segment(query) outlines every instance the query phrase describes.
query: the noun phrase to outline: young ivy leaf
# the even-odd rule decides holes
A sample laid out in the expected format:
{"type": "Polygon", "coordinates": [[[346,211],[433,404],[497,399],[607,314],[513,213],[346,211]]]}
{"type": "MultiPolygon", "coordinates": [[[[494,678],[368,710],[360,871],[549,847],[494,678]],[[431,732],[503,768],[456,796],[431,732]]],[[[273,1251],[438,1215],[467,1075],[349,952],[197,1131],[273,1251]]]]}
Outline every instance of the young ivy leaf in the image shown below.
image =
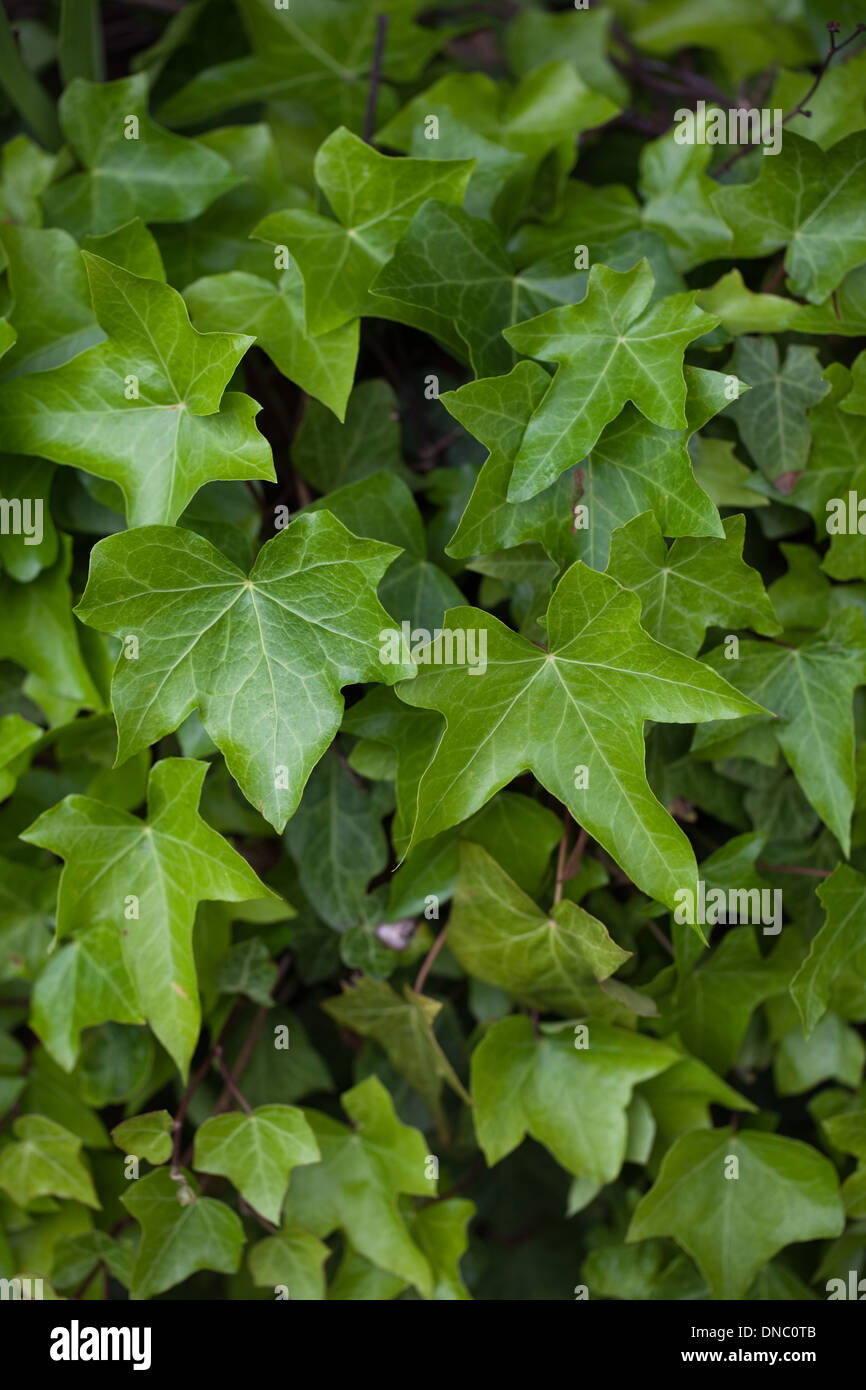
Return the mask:
{"type": "Polygon", "coordinates": [[[810,412],[809,420],[812,436],[812,444],[806,468],[801,474],[790,497],[790,503],[806,510],[814,520],[818,538],[830,534],[830,546],[821,566],[827,574],[837,580],[866,579],[866,559],[860,526],[863,514],[856,510],[852,528],[849,517],[850,493],[856,494],[855,501],[866,496],[866,418],[847,410],[851,395],[852,375],[841,363],[833,363],[824,375],[831,385],[831,393],[810,412]]]}
{"type": "Polygon", "coordinates": [[[435,1195],[435,1181],[425,1176],[428,1145],[422,1133],[399,1122],[391,1096],[376,1076],[372,1076],[342,1095],[342,1106],[354,1124],[351,1128],[318,1111],[304,1111],[323,1155],[321,1162],[294,1170],[284,1211],[285,1224],[302,1224],[314,1235],[323,1239],[340,1226],[356,1249],[381,1269],[400,1276],[428,1298],[432,1292],[432,1274],[429,1262],[411,1236],[398,1198],[401,1193],[429,1197],[435,1195]]]}
{"type": "Polygon", "coordinates": [[[724,1130],[696,1130],[680,1137],[665,1155],[656,1183],[640,1202],[632,1219],[627,1238],[630,1243],[656,1236],[672,1236],[697,1262],[717,1299],[743,1299],[758,1272],[781,1249],[790,1243],[838,1236],[846,1223],[835,1170],[828,1159],[801,1141],[753,1130],[736,1133],[724,1130]]]}
{"type": "Polygon", "coordinates": [[[244,1199],[268,1221],[278,1222],[290,1174],[297,1165],[316,1163],[322,1158],[315,1138],[301,1110],[286,1105],[264,1105],[247,1114],[229,1114],[214,1116],[206,1120],[195,1133],[194,1166],[196,1170],[228,1177],[244,1199]]]}
{"type": "MultiPolygon", "coordinates": [[[[529,770],[616,859],[639,887],[660,901],[675,907],[677,889],[694,886],[698,872],[688,839],[656,799],[646,780],[643,721],[685,723],[764,712],[702,664],[660,645],[639,627],[639,598],[578,561],[560,580],[547,611],[548,652],[477,609],[457,608],[446,614],[445,628],[464,632],[468,653],[474,640],[476,657],[486,645],[486,666],[440,665],[399,686],[399,697],[410,705],[440,711],[448,724],[420,781],[412,845],[463,820],[512,779],[529,770]]],[[[435,658],[435,644],[421,656],[435,658]]]]}
{"type": "MultiPolygon", "coordinates": [[[[772,730],[808,801],[832,830],[847,856],[850,850],[850,824],[855,794],[855,738],[853,698],[856,687],[866,682],[866,627],[862,613],[849,608],[834,615],[824,629],[795,648],[770,642],[741,641],[737,661],[727,659],[723,648],[717,648],[705,657],[707,665],[725,674],[735,687],[779,717],[772,730]]],[[[693,748],[700,749],[728,731],[708,729],[704,739],[700,730],[696,731],[693,748]]]]}
{"type": "Polygon", "coordinates": [[[676,1051],[657,1040],[596,1021],[587,1024],[587,1047],[580,1047],[570,1029],[536,1038],[529,1017],[516,1015],[491,1025],[472,1056],[472,1089],[477,1137],[489,1165],[494,1165],[517,1147],[527,1134],[543,1144],[566,1171],[607,1184],[617,1176],[625,1158],[628,1133],[627,1113],[635,1085],[660,1073],[680,1059],[676,1051]]]}
{"type": "Polygon", "coordinates": [[[328,407],[342,422],[355,374],[359,340],[359,320],[354,320],[315,338],[307,333],[304,322],[303,282],[295,264],[289,265],[276,285],[258,276],[237,271],[202,278],[187,287],[183,294],[198,330],[251,334],[285,377],[328,407]]]}
{"type": "Polygon", "coordinates": [[[279,1285],[286,1286],[292,1301],[319,1301],[325,1298],[324,1264],[331,1254],[329,1247],[300,1225],[293,1224],[284,1227],[275,1235],[260,1241],[250,1248],[248,1258],[249,1269],[256,1286],[274,1289],[279,1285]]]}
{"type": "Polygon", "coordinates": [[[834,980],[844,969],[854,970],[860,978],[866,973],[866,940],[863,933],[863,924],[866,913],[866,878],[847,865],[840,865],[815,891],[826,913],[825,922],[812,941],[809,953],[791,982],[791,994],[802,1018],[804,1034],[810,1034],[829,1008],[834,980]]]}
{"type": "Polygon", "coordinates": [[[136,642],[134,660],[120,655],[113,678],[112,703],[118,725],[119,763],[178,727],[195,708],[247,799],[280,831],[296,809],[310,772],[332,741],[344,710],[340,687],[355,681],[392,683],[415,672],[411,662],[388,666],[380,658],[380,632],[393,624],[376,598],[376,586],[398,551],[393,546],[354,537],[327,511],[299,517],[262,547],[248,578],[203,538],[177,527],[145,527],[108,537],[93,547],[88,585],[76,613],[90,625],[136,642]]]}
{"type": "Polygon", "coordinates": [[[252,339],[240,334],[199,334],[192,328],[182,297],[167,284],[137,276],[93,253],[83,252],[96,316],[108,338],[58,367],[0,384],[0,409],[4,418],[4,448],[76,466],[117,484],[125,497],[129,524],[173,523],[203,484],[213,479],[275,479],[270,448],[253,423],[259,407],[249,396],[224,390],[252,339]]]}
{"type": "Polygon", "coordinates": [[[628,1011],[604,992],[604,983],[630,957],[610,936],[602,923],[571,901],[564,899],[546,914],[480,845],[464,841],[459,846],[459,874],[448,926],[448,946],[470,976],[506,990],[517,1001],[529,1007],[566,1016],[592,1016],[603,1019],[629,1021],[628,1011]]]}
{"type": "Polygon", "coordinates": [[[148,75],[143,73],[104,84],[76,78],[66,87],[58,106],[64,137],[86,171],[74,174],[47,189],[42,198],[49,221],[79,238],[88,233],[105,234],[138,215],[150,222],[174,222],[196,217],[207,205],[241,181],[226,161],[204,145],[169,132],[152,122],[147,115],[148,75]]]}
{"type": "Polygon", "coordinates": [[[37,980],[33,991],[30,1024],[50,1054],[64,1070],[71,1071],[78,1057],[81,1031],[108,1021],[138,1025],[145,1021],[123,957],[122,939],[115,925],[98,922],[84,930],[68,945],[51,955],[37,980]]]}
{"type": "Polygon", "coordinates": [[[201,819],[197,807],[208,764],[169,757],[155,764],[149,780],[147,822],[87,796],[69,796],[42,814],[20,837],[28,843],[49,849],[67,861],[60,882],[57,915],[57,935],[62,937],[92,923],[109,923],[121,934],[124,962],[134,987],[138,1006],[184,1076],[199,1034],[200,1010],[192,937],[196,906],[200,900],[242,901],[275,896],[224,838],[201,819]]]}
{"type": "Polygon", "coordinates": [[[866,227],[860,214],[866,195],[866,131],[858,131],[824,152],[811,140],[787,130],[779,156],[762,160],[759,176],[752,182],[719,188],[712,196],[713,205],[735,233],[728,255],[734,257],[764,257],[786,246],[785,265],[795,294],[818,306],[828,297],[847,273],[866,261],[866,227]]]}
{"type": "Polygon", "coordinates": [[[607,573],[625,587],[637,593],[641,602],[641,625],[659,642],[692,656],[698,653],[710,625],[747,628],[771,637],[782,631],[759,574],[741,559],[745,533],[745,519],[742,515],[725,520],[725,540],[709,537],[676,539],[668,550],[656,517],[647,511],[613,533],[607,573]]]}
{"type": "Polygon", "coordinates": [[[0,1152],[0,1186],[19,1207],[26,1207],[38,1198],[49,1195],[72,1200],[93,1208],[100,1208],[89,1169],[81,1155],[82,1140],[54,1121],[41,1115],[24,1115],[15,1120],[12,1129],[14,1140],[0,1152]]]}
{"type": "Polygon", "coordinates": [[[148,1299],[182,1282],[197,1270],[208,1269],[231,1275],[239,1268],[245,1241],[242,1224],[235,1212],[223,1203],[200,1195],[196,1180],[183,1169],[183,1183],[174,1180],[168,1168],[162,1167],[133,1183],[120,1200],[141,1227],[141,1236],[129,1292],[133,1300],[148,1299]]]}
{"type": "Polygon", "coordinates": [[[520,352],[539,359],[558,363],[560,368],[528,424],[514,462],[508,497],[512,502],[533,497],[592,449],[606,424],[613,420],[629,400],[652,422],[668,430],[687,428],[683,353],[688,344],[713,328],[718,321],[695,305],[696,291],[667,296],[650,304],[655,278],[645,258],[630,271],[618,272],[598,263],[592,267],[585,299],[577,305],[554,309],[504,332],[505,339],[520,352]]]}
{"type": "Polygon", "coordinates": [[[172,1152],[173,1118],[166,1109],[134,1116],[123,1121],[111,1131],[111,1137],[116,1146],[126,1153],[138,1157],[155,1166],[167,1161],[172,1152]]]}
{"type": "Polygon", "coordinates": [[[772,338],[740,337],[737,342],[729,366],[751,389],[730,405],[727,413],[736,420],[742,439],[759,468],[771,482],[781,475],[801,471],[805,466],[811,443],[811,431],[806,412],[830,391],[814,347],[790,346],[781,365],[777,342],[772,338]]]}
{"type": "MultiPolygon", "coordinates": [[[[579,558],[599,570],[606,566],[611,532],[641,511],[652,509],[665,535],[724,535],[716,507],[696,481],[687,447],[687,433],[661,429],[629,406],[602,433],[591,453],[543,491],[525,502],[509,501],[508,486],[521,441],[551,382],[545,370],[534,362],[521,362],[508,375],[472,382],[440,397],[451,415],[490,450],[447,551],[456,558],[489,553],[528,541],[540,542],[555,561],[565,565],[579,558]],[[585,515],[579,524],[576,504],[583,503],[585,515]]],[[[725,406],[723,375],[687,367],[687,413],[691,430],[725,406]]]]}
{"type": "Polygon", "coordinates": [[[314,170],[317,183],[333,211],[334,219],[303,209],[290,209],[270,214],[254,229],[253,236],[288,248],[303,277],[306,327],[313,336],[329,332],[363,314],[388,317],[381,299],[369,295],[373,280],[392,254],[420,205],[428,199],[460,204],[475,163],[471,160],[445,161],[386,157],[342,126],[326,139],[316,154],[314,170]]]}
{"type": "Polygon", "coordinates": [[[344,986],[343,994],[323,1002],[322,1007],[340,1025],[364,1037],[371,1037],[383,1047],[395,1068],[423,1098],[436,1119],[440,1132],[447,1133],[440,1097],[443,1079],[465,1103],[471,1103],[470,1098],[435,1037],[433,1026],[443,1004],[416,993],[406,984],[402,999],[387,982],[362,977],[355,986],[344,986]]]}

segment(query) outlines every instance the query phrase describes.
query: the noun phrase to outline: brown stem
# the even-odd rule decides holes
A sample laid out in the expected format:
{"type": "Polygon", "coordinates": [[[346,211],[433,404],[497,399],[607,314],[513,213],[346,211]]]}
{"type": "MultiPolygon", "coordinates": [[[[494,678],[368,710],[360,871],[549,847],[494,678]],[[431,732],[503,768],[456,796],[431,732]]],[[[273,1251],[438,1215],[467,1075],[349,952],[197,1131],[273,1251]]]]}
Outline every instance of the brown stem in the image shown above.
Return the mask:
{"type": "Polygon", "coordinates": [[[420,969],[414,985],[414,992],[420,994],[433,963],[444,945],[447,932],[447,924],[441,930],[429,951],[420,969]]]}
{"type": "Polygon", "coordinates": [[[227,1087],[236,1101],[247,1114],[253,1114],[252,1109],[239,1089],[225,1064],[222,1046],[218,1044],[215,1050],[215,1058],[217,1065],[225,1080],[227,1087]]]}
{"type": "Polygon", "coordinates": [[[830,876],[833,871],[831,870],[805,866],[795,866],[756,861],[756,868],[771,872],[779,872],[797,875],[825,878],[830,876]]]}

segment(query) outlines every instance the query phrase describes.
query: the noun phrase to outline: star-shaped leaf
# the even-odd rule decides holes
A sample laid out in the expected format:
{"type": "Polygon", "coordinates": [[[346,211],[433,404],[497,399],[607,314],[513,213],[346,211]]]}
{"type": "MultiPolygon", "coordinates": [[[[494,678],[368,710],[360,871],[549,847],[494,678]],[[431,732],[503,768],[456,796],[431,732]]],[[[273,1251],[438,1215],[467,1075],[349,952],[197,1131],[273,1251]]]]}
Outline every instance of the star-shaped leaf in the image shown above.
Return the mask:
{"type": "Polygon", "coordinates": [[[82,1140],[51,1119],[36,1114],[20,1116],[12,1125],[13,1141],[0,1152],[0,1185],[18,1206],[27,1207],[38,1198],[49,1195],[72,1200],[94,1208],[100,1208],[89,1169],[81,1154],[82,1140]]]}
{"type": "MultiPolygon", "coordinates": [[[[674,905],[676,889],[691,884],[697,875],[689,842],[650,792],[644,769],[643,720],[677,723],[729,717],[761,710],[701,664],[659,645],[639,627],[639,598],[579,562],[558,582],[545,622],[550,650],[546,652],[475,608],[458,608],[447,613],[444,628],[464,632],[467,654],[474,640],[476,658],[486,644],[486,669],[477,677],[478,666],[441,664],[399,687],[399,697],[412,706],[439,710],[448,724],[420,781],[413,844],[467,818],[497,790],[528,769],[618,861],[637,884],[654,897],[674,905]]],[[[435,656],[435,644],[418,663],[435,656]]]]}
{"type": "Polygon", "coordinates": [[[427,199],[461,203],[473,166],[472,161],[444,161],[385,157],[342,127],[331,134],[317,152],[314,169],[317,182],[334,213],[334,219],[302,209],[290,209],[268,215],[254,230],[255,237],[287,246],[303,277],[305,316],[307,330],[315,335],[331,332],[361,314],[384,315],[385,304],[369,295],[370,287],[380,268],[388,260],[417,210],[427,199]]]}
{"type": "Polygon", "coordinates": [[[530,1018],[515,1015],[492,1025],[472,1056],[472,1093],[475,1104],[474,1119],[479,1142],[490,1166],[508,1155],[528,1134],[546,1147],[568,1172],[606,1184],[617,1176],[625,1158],[628,1129],[627,1110],[636,1084],[660,1073],[680,1059],[665,1043],[595,1021],[588,1023],[585,1048],[569,1029],[534,1037],[530,1018]]]}
{"type": "Polygon", "coordinates": [[[56,462],[75,465],[117,484],[125,497],[130,525],[175,521],[203,484],[215,478],[275,478],[269,446],[253,425],[259,407],[247,396],[224,389],[252,339],[243,335],[195,333],[180,295],[164,283],[136,276],[101,257],[84,253],[96,315],[108,338],[59,367],[0,384],[5,447],[24,454],[38,454],[56,462]]]}
{"type": "Polygon", "coordinates": [[[810,411],[809,420],[812,436],[812,446],[805,469],[800,475],[790,496],[791,503],[806,510],[814,520],[818,537],[830,536],[830,547],[823,560],[823,569],[837,580],[866,579],[866,555],[859,527],[863,515],[855,510],[855,529],[851,529],[849,517],[849,493],[855,493],[855,504],[866,495],[866,418],[849,410],[852,376],[842,364],[833,363],[824,374],[831,385],[831,393],[810,411]],[[839,515],[840,502],[842,506],[841,526],[839,515]]]}
{"type": "Polygon", "coordinates": [[[137,1300],[150,1298],[182,1282],[197,1270],[208,1269],[229,1274],[238,1270],[244,1246],[244,1231],[238,1216],[222,1202],[200,1195],[195,1179],[182,1169],[183,1182],[175,1181],[166,1166],[133,1182],[121,1201],[140,1226],[141,1234],[130,1287],[130,1298],[137,1300]]]}
{"type": "Polygon", "coordinates": [[[118,724],[120,762],[179,727],[195,707],[247,798],[280,830],[298,805],[307,777],[336,734],[343,709],[340,687],[354,681],[393,682],[412,672],[411,662],[398,667],[382,664],[380,631],[392,622],[375,597],[376,585],[396,552],[395,547],[354,537],[327,511],[299,517],[261,548],[249,578],[202,538],[177,527],[145,527],[106,538],[92,551],[89,583],[77,612],[90,625],[138,640],[137,658],[118,657],[111,697],[118,724]]]}
{"type": "Polygon", "coordinates": [[[776,156],[763,159],[757,180],[721,188],[713,195],[713,204],[735,234],[728,254],[734,257],[762,257],[786,246],[785,263],[793,292],[816,305],[824,302],[848,272],[866,262],[866,230],[858,213],[866,196],[866,131],[856,132],[824,152],[812,141],[785,130],[782,151],[776,156]]]}
{"type": "Polygon", "coordinates": [[[155,764],[148,786],[148,817],[146,822],[92,798],[72,795],[42,814],[21,837],[66,859],[58,897],[57,928],[60,938],[92,923],[109,923],[121,937],[123,957],[140,1009],[184,1075],[199,1034],[200,1012],[192,939],[196,904],[203,900],[241,901],[275,895],[263,885],[243,858],[198,815],[197,807],[208,765],[190,760],[167,758],[155,764]]]}
{"type": "MultiPolygon", "coordinates": [[[[549,388],[549,376],[537,363],[521,362],[508,375],[472,382],[440,397],[449,412],[490,450],[458,526],[447,547],[449,554],[459,557],[490,553],[532,540],[540,542],[554,560],[563,565],[580,558],[600,570],[607,564],[611,532],[648,508],[656,513],[664,535],[723,535],[722,523],[713,502],[697,483],[686,446],[686,433],[666,430],[651,423],[629,406],[603,432],[590,454],[534,498],[519,503],[508,500],[508,485],[526,428],[549,388]]],[[[724,378],[720,374],[687,368],[689,425],[696,429],[725,405],[724,378]]]]}
{"type": "Polygon", "coordinates": [[[148,77],[143,72],[114,82],[98,83],[76,78],[67,86],[59,101],[59,115],[65,139],[86,171],[64,179],[45,190],[43,201],[49,221],[76,236],[106,233],[138,216],[154,222],[184,221],[196,215],[240,180],[227,162],[204,145],[178,136],[153,123],[147,115],[148,77]]]}
{"type": "Polygon", "coordinates": [[[641,625],[657,640],[689,655],[697,655],[709,625],[750,629],[771,636],[782,631],[758,572],[744,563],[741,557],[745,534],[745,517],[739,516],[725,520],[725,540],[710,537],[677,539],[668,550],[656,517],[647,511],[613,533],[607,573],[641,597],[641,625]]]}
{"type": "Polygon", "coordinates": [[[195,1133],[194,1167],[199,1171],[228,1177],[246,1201],[267,1220],[277,1223],[290,1174],[297,1165],[315,1163],[321,1158],[317,1143],[302,1111],[295,1107],[280,1105],[265,1105],[247,1114],[230,1114],[214,1116],[206,1120],[195,1133]]]}
{"type": "Polygon", "coordinates": [[[686,387],[683,371],[683,353],[688,344],[713,328],[717,321],[696,307],[694,292],[667,296],[651,304],[655,278],[645,259],[629,271],[619,272],[600,264],[592,265],[586,298],[576,306],[555,309],[505,332],[506,341],[526,355],[559,364],[559,369],[528,424],[514,461],[508,496],[511,501],[531,498],[591,451],[603,429],[630,400],[652,422],[666,429],[686,429],[686,387]]]}
{"type": "MultiPolygon", "coordinates": [[[[722,647],[707,655],[707,663],[724,674],[739,690],[779,717],[772,730],[806,797],[834,833],[847,856],[850,848],[850,823],[855,797],[853,691],[866,682],[866,627],[862,613],[849,609],[834,615],[823,630],[797,646],[783,646],[770,642],[741,641],[737,660],[727,660],[722,647]]],[[[714,739],[729,732],[710,729],[696,732],[694,748],[709,747],[714,739]]]]}
{"type": "Polygon", "coordinates": [[[696,1260],[717,1299],[743,1299],[759,1271],[779,1250],[792,1243],[836,1236],[843,1230],[845,1218],[835,1171],[828,1159],[803,1142],[751,1129],[738,1133],[725,1130],[694,1131],[679,1138],[665,1156],[656,1183],[636,1208],[628,1233],[629,1243],[655,1236],[671,1236],[696,1260]]]}
{"type": "Polygon", "coordinates": [[[805,465],[811,442],[811,431],[806,412],[823,398],[830,389],[817,358],[817,349],[795,345],[788,348],[784,363],[780,365],[778,346],[773,338],[740,337],[730,363],[731,369],[752,388],[730,405],[728,412],[737,422],[743,442],[766,477],[772,481],[780,475],[801,470],[805,465]]]}
{"type": "Polygon", "coordinates": [[[293,1170],[284,1212],[284,1222],[302,1224],[314,1235],[322,1239],[341,1226],[352,1244],[378,1267],[402,1277],[428,1297],[432,1291],[432,1274],[429,1262],[411,1236],[400,1208],[399,1193],[434,1196],[436,1184],[426,1176],[427,1143],[420,1132],[402,1124],[397,1118],[390,1094],[374,1075],[342,1095],[342,1106],[353,1122],[352,1129],[320,1112],[305,1111],[321,1152],[321,1162],[293,1170]]]}

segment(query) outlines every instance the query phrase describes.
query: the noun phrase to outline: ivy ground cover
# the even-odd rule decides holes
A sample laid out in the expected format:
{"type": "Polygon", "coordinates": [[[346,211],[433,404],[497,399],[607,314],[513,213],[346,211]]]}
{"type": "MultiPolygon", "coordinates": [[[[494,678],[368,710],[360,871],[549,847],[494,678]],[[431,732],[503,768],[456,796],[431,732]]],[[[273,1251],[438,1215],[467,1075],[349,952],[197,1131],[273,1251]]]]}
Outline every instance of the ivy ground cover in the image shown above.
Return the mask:
{"type": "Polygon", "coordinates": [[[0,18],[0,1280],[3,1298],[256,1301],[809,1301],[866,1298],[866,34],[857,0],[609,0],[603,4],[373,0],[197,0],[190,4],[4,0],[0,18]]]}

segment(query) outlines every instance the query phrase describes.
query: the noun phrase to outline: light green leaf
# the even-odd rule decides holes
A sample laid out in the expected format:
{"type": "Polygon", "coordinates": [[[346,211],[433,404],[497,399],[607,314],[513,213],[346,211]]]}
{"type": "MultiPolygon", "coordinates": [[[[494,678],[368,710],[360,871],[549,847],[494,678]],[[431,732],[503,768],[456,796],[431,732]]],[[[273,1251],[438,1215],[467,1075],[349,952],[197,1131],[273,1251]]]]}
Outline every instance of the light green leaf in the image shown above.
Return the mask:
{"type": "Polygon", "coordinates": [[[267,1104],[247,1114],[226,1114],[208,1118],[196,1132],[193,1164],[197,1170],[228,1177],[248,1203],[269,1221],[278,1222],[290,1174],[297,1165],[317,1163],[321,1157],[315,1138],[302,1112],[294,1107],[267,1104]]]}
{"type": "Polygon", "coordinates": [[[807,1035],[811,1033],[830,1006],[834,979],[844,969],[852,969],[862,976],[866,971],[866,943],[863,936],[863,923],[866,910],[866,878],[847,865],[839,864],[827,879],[815,889],[826,914],[824,925],[812,941],[809,953],[791,982],[791,994],[797,1006],[807,1035]]]}
{"type": "Polygon", "coordinates": [[[173,1121],[171,1116],[165,1109],[131,1117],[117,1125],[111,1132],[112,1141],[126,1153],[140,1158],[153,1165],[158,1165],[167,1161],[172,1151],[173,1121]]]}
{"type": "Polygon", "coordinates": [[[14,1121],[12,1128],[14,1139],[0,1153],[0,1185],[18,1206],[27,1207],[39,1197],[49,1195],[73,1200],[94,1208],[100,1207],[89,1168],[80,1153],[82,1141],[58,1123],[42,1115],[22,1115],[14,1121]]]}
{"type": "Polygon", "coordinates": [[[244,1244],[243,1228],[237,1215],[222,1202],[200,1195],[194,1178],[182,1169],[183,1182],[174,1181],[168,1169],[163,1167],[133,1183],[120,1200],[141,1227],[140,1242],[132,1273],[129,1297],[134,1300],[148,1299],[182,1282],[197,1270],[209,1269],[232,1274],[239,1268],[244,1244]]]}
{"type": "Polygon", "coordinates": [[[38,977],[33,991],[31,1025],[55,1060],[67,1071],[71,1071],[78,1057],[81,1031],[110,1020],[128,1024],[142,1024],[144,1019],[123,955],[121,936],[116,926],[107,922],[98,922],[84,929],[70,944],[52,954],[38,977]]]}
{"type": "Polygon", "coordinates": [[[50,850],[66,859],[58,900],[57,929],[61,937],[96,922],[109,924],[121,935],[123,958],[143,1014],[184,1075],[199,1035],[200,1009],[192,947],[192,931],[196,904],[202,900],[244,901],[257,896],[274,897],[240,855],[199,817],[197,806],[208,765],[190,760],[165,758],[153,768],[148,786],[148,818],[146,822],[87,797],[71,796],[42,814],[21,838],[50,850]]]}
{"type": "Polygon", "coordinates": [[[695,1131],[680,1137],[665,1157],[656,1184],[637,1207],[626,1238],[631,1242],[655,1236],[671,1236],[695,1259],[718,1299],[742,1299],[762,1267],[781,1249],[792,1243],[840,1235],[845,1222],[835,1171],[827,1159],[800,1141],[754,1130],[737,1133],[726,1130],[695,1131]]]}
{"type": "Polygon", "coordinates": [[[248,1259],[250,1271],[257,1287],[286,1287],[291,1301],[321,1301],[325,1296],[324,1264],[330,1254],[329,1248],[300,1225],[290,1225],[284,1227],[275,1235],[258,1242],[250,1249],[248,1259]]]}
{"type": "Polygon", "coordinates": [[[343,708],[340,687],[354,681],[394,682],[412,672],[411,662],[391,667],[380,661],[381,633],[389,618],[376,599],[375,587],[396,552],[394,547],[356,538],[326,512],[298,518],[261,548],[249,578],[200,537],[176,528],[149,527],[106,538],[93,549],[89,582],[77,613],[90,625],[138,640],[138,659],[119,657],[112,688],[121,762],[176,728],[195,709],[248,800],[280,831],[298,805],[306,780],[338,730],[343,708]]]}

